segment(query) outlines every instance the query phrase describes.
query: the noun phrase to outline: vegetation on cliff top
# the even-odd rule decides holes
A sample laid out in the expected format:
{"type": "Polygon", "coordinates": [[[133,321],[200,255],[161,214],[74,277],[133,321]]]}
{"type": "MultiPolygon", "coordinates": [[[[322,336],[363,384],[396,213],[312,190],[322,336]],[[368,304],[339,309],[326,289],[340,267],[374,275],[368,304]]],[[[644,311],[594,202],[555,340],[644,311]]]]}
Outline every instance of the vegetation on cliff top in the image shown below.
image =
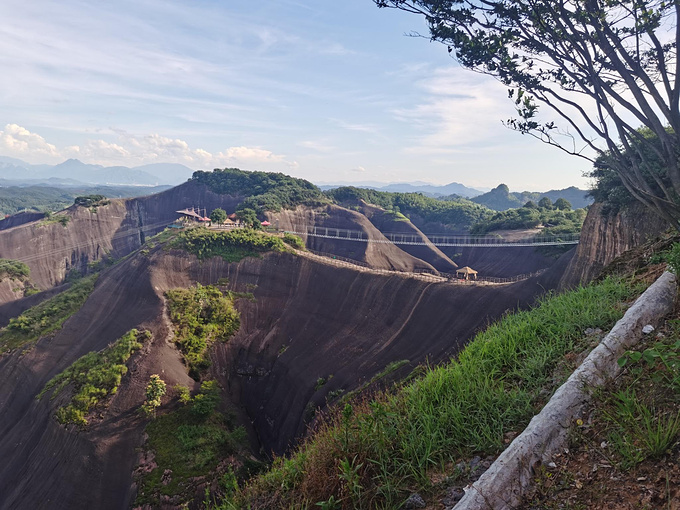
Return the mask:
{"type": "Polygon", "coordinates": [[[17,317],[11,318],[8,325],[0,331],[0,350],[10,350],[36,342],[40,338],[58,330],[69,317],[79,310],[93,290],[98,274],[81,279],[72,284],[70,288],[43,302],[27,310],[17,317]]]}
{"type": "Polygon", "coordinates": [[[485,234],[495,230],[505,230],[535,228],[539,226],[545,227],[543,235],[550,235],[580,232],[586,213],[583,208],[572,212],[568,201],[558,199],[554,205],[550,199],[545,197],[540,201],[541,207],[530,200],[521,207],[500,212],[496,212],[465,199],[445,200],[431,198],[418,193],[392,193],[352,187],[343,187],[327,191],[326,194],[337,202],[345,205],[356,206],[361,201],[378,206],[393,214],[396,221],[406,220],[405,214],[418,222],[433,222],[440,223],[455,231],[467,231],[473,234],[485,234]]]}
{"type": "Polygon", "coordinates": [[[356,205],[361,201],[378,206],[388,211],[404,214],[408,216],[417,215],[425,222],[434,222],[441,223],[454,230],[466,231],[474,224],[492,215],[493,211],[464,199],[453,201],[446,201],[428,197],[419,193],[393,193],[353,187],[340,187],[325,192],[328,196],[338,203],[346,205],[356,205]]]}
{"type": "Polygon", "coordinates": [[[193,378],[198,379],[202,370],[208,367],[210,363],[206,356],[207,348],[215,341],[226,342],[238,329],[240,325],[239,313],[233,306],[233,300],[228,296],[224,296],[220,290],[213,286],[202,286],[198,284],[194,287],[187,289],[180,288],[167,291],[168,307],[169,314],[175,330],[175,341],[185,358],[193,378]]]}
{"type": "Polygon", "coordinates": [[[504,434],[521,430],[567,374],[555,372],[558,362],[582,340],[586,328],[608,328],[625,312],[624,302],[641,290],[626,281],[609,279],[602,283],[544,299],[533,309],[508,316],[478,335],[456,360],[445,366],[427,370],[425,375],[396,392],[379,395],[374,400],[349,404],[337,411],[289,458],[276,459],[271,470],[223,501],[219,508],[309,508],[320,503],[326,508],[397,508],[412,490],[430,490],[433,471],[455,476],[453,464],[471,454],[497,453],[504,448],[504,434]]]}
{"type": "Polygon", "coordinates": [[[314,185],[308,181],[291,177],[281,173],[273,173],[254,171],[245,171],[235,168],[227,168],[223,169],[216,169],[212,172],[200,171],[195,172],[190,180],[208,186],[214,193],[247,197],[239,206],[238,209],[250,208],[260,214],[266,211],[278,211],[284,208],[293,208],[300,204],[315,205],[328,201],[320,190],[314,185]]]}
{"type": "Polygon", "coordinates": [[[77,360],[68,368],[51,379],[37,396],[38,400],[51,391],[53,400],[70,384],[71,397],[67,404],[60,406],[57,410],[55,415],[58,421],[63,424],[72,423],[83,426],[88,424],[87,416],[102,400],[116,393],[122,378],[128,371],[126,363],[134,351],[140,349],[145,341],[151,337],[150,332],[143,332],[133,329],[101,351],[88,353],[77,360]]]}
{"type": "Polygon", "coordinates": [[[172,246],[183,249],[195,255],[202,260],[218,256],[229,262],[235,262],[250,256],[258,256],[262,253],[271,251],[282,252],[289,250],[281,238],[253,229],[236,229],[228,231],[218,230],[211,230],[199,227],[182,231],[172,242],[172,246]]]}
{"type": "Polygon", "coordinates": [[[548,200],[543,206],[530,202],[519,208],[495,213],[488,218],[473,225],[470,231],[474,234],[485,234],[497,230],[527,229],[543,226],[542,235],[574,234],[580,232],[587,213],[585,209],[569,210],[562,210],[553,206],[548,200]]]}
{"type": "Polygon", "coordinates": [[[30,275],[30,268],[23,262],[11,259],[4,259],[0,258],[0,279],[7,277],[12,279],[23,280],[21,281],[28,279],[30,275]]]}

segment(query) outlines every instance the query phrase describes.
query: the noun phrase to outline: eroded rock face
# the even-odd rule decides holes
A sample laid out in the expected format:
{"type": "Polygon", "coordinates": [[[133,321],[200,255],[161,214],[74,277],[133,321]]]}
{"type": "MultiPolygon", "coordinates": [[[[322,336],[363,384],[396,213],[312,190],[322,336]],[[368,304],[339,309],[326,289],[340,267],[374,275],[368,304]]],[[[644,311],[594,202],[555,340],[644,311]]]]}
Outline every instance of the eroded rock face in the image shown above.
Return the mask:
{"type": "Polygon", "coordinates": [[[622,253],[655,237],[669,228],[669,224],[650,210],[641,205],[634,204],[618,212],[607,212],[602,204],[596,202],[590,208],[582,229],[580,241],[575,255],[568,266],[559,286],[562,289],[588,283],[600,274],[603,268],[622,253]]]}
{"type": "Polygon", "coordinates": [[[97,261],[106,255],[118,258],[125,256],[141,246],[146,238],[160,232],[179,215],[175,211],[190,207],[201,207],[209,211],[218,207],[233,211],[242,198],[212,193],[207,187],[192,181],[164,192],[144,197],[122,200],[111,200],[109,204],[91,208],[72,206],[49,221],[41,220],[42,215],[27,222],[16,220],[17,225],[0,231],[0,257],[25,261],[31,270],[31,279],[42,291],[61,283],[71,269],[81,271],[90,263],[97,261]],[[55,220],[61,216],[65,217],[64,224],[55,220]]]}

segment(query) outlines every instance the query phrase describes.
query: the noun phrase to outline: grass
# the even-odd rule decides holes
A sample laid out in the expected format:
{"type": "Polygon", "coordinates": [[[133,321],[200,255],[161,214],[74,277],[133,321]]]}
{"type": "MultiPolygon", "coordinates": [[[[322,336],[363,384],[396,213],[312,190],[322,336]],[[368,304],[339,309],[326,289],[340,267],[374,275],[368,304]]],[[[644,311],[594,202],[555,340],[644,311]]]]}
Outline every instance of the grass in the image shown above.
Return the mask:
{"type": "Polygon", "coordinates": [[[675,445],[680,436],[680,322],[674,321],[671,325],[673,332],[671,336],[641,350],[629,352],[619,360],[619,364],[625,367],[627,372],[619,388],[596,392],[596,398],[601,409],[601,418],[608,433],[609,439],[618,457],[617,462],[623,470],[629,469],[649,458],[659,458],[675,445]]]}
{"type": "Polygon", "coordinates": [[[146,429],[148,436],[147,446],[155,455],[156,468],[140,477],[136,505],[150,504],[155,507],[159,506],[161,496],[166,495],[170,496],[179,495],[184,502],[190,501],[195,495],[195,486],[212,478],[218,478],[231,470],[218,470],[218,465],[226,457],[240,452],[247,444],[247,437],[243,428],[234,426],[229,418],[216,409],[220,400],[220,390],[215,381],[207,381],[202,384],[199,394],[187,400],[187,404],[170,413],[160,416],[149,423],[146,429]]]}
{"type": "Polygon", "coordinates": [[[98,275],[96,274],[79,280],[72,284],[70,288],[51,298],[29,309],[17,317],[11,319],[6,327],[0,330],[0,350],[5,351],[12,350],[34,343],[40,338],[61,329],[63,323],[83,305],[93,290],[98,275]]]}
{"type": "Polygon", "coordinates": [[[59,407],[55,415],[58,421],[63,424],[72,423],[83,426],[88,424],[87,416],[101,401],[116,393],[122,378],[127,372],[126,362],[134,352],[142,347],[143,343],[151,337],[150,332],[141,332],[133,329],[103,350],[86,354],[73,363],[70,367],[51,379],[37,396],[38,400],[50,392],[52,400],[70,385],[71,389],[71,397],[68,404],[59,407]]]}
{"type": "Polygon", "coordinates": [[[550,394],[561,381],[551,377],[556,365],[582,337],[586,328],[609,328],[624,313],[624,304],[641,290],[622,280],[608,279],[602,283],[544,299],[532,310],[509,315],[477,336],[455,361],[443,366],[427,370],[424,376],[396,392],[379,394],[371,400],[355,401],[335,413],[289,458],[276,459],[269,473],[255,479],[239,493],[223,502],[220,508],[310,508],[321,502],[337,501],[337,508],[397,508],[412,490],[427,490],[430,486],[429,474],[472,454],[492,454],[504,449],[504,433],[523,429],[543,403],[548,388],[550,394]]]}
{"type": "Polygon", "coordinates": [[[680,325],[678,319],[670,321],[658,331],[663,334],[658,338],[648,338],[638,350],[628,352],[618,361],[624,370],[604,386],[593,390],[593,400],[571,427],[569,449],[555,458],[556,466],[537,478],[537,485],[526,494],[526,508],[608,508],[613,506],[636,508],[677,508],[671,502],[677,502],[680,476],[680,325]]]}
{"type": "Polygon", "coordinates": [[[200,227],[180,232],[173,243],[173,247],[183,249],[195,255],[201,260],[219,256],[229,262],[236,262],[248,257],[256,257],[265,252],[284,252],[289,250],[282,239],[258,230],[245,228],[228,231],[215,231],[200,227]]]}
{"type": "Polygon", "coordinates": [[[189,367],[191,376],[198,379],[202,370],[206,369],[209,365],[209,361],[206,357],[207,350],[211,343],[215,341],[226,342],[238,329],[240,325],[239,313],[233,306],[233,300],[230,295],[225,296],[220,290],[213,286],[202,286],[198,283],[195,288],[185,289],[181,288],[167,291],[168,307],[170,318],[175,328],[175,341],[183,355],[189,367]]]}

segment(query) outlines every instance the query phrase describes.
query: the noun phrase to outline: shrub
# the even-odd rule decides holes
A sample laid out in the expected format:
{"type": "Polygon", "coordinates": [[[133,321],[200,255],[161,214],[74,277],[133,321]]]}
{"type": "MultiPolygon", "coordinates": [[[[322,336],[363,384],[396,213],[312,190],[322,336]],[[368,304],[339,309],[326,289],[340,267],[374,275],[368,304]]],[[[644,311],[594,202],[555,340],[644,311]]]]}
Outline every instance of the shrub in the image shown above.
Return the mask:
{"type": "Polygon", "coordinates": [[[282,240],[275,236],[251,229],[239,229],[228,231],[217,231],[204,228],[195,228],[181,232],[173,243],[174,247],[183,249],[195,255],[202,260],[218,256],[229,262],[235,262],[249,256],[257,256],[261,253],[273,251],[278,252],[288,251],[282,240]]]}
{"type": "Polygon", "coordinates": [[[29,309],[17,317],[11,318],[8,325],[0,331],[0,349],[12,349],[35,342],[40,338],[61,328],[62,324],[82,306],[94,288],[97,277],[96,274],[73,283],[70,288],[55,296],[29,309]]]}
{"type": "Polygon", "coordinates": [[[69,403],[58,408],[56,412],[56,418],[62,424],[73,423],[83,426],[87,425],[87,415],[100,401],[116,392],[127,369],[126,363],[134,351],[140,349],[145,341],[151,337],[150,332],[143,332],[133,329],[102,351],[88,353],[77,360],[68,368],[51,379],[37,396],[40,400],[47,392],[52,392],[52,400],[61,393],[68,385],[72,386],[72,395],[69,403]]]}
{"type": "Polygon", "coordinates": [[[4,278],[6,276],[12,279],[26,280],[30,275],[30,269],[26,264],[17,260],[5,259],[0,258],[0,278],[4,278]]]}
{"type": "Polygon", "coordinates": [[[191,376],[198,380],[202,371],[210,365],[205,356],[208,347],[214,340],[226,342],[232,334],[238,330],[240,323],[238,311],[233,307],[233,301],[214,286],[202,286],[198,283],[195,288],[170,290],[166,292],[170,317],[175,329],[175,340],[189,367],[191,376]]]}
{"type": "Polygon", "coordinates": [[[305,249],[305,243],[300,237],[293,234],[288,233],[284,233],[283,237],[283,241],[290,246],[296,249],[303,250],[305,249]]]}

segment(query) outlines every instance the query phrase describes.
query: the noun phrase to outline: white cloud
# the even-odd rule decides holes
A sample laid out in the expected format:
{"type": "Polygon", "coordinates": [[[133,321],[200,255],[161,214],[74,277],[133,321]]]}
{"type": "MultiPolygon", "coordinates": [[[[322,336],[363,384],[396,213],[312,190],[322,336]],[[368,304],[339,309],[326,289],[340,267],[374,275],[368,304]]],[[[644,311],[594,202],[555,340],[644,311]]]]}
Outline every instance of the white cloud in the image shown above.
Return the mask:
{"type": "Polygon", "coordinates": [[[71,145],[60,149],[53,144],[47,142],[43,137],[15,124],[8,124],[0,134],[0,154],[23,159],[30,163],[58,163],[69,158],[77,158],[86,163],[108,166],[120,165],[131,166],[160,162],[181,163],[195,169],[207,169],[225,166],[243,166],[247,168],[278,171],[287,171],[298,166],[297,162],[288,160],[285,155],[275,153],[260,147],[235,146],[216,153],[212,153],[201,148],[192,148],[185,140],[163,136],[159,134],[135,135],[123,130],[109,130],[116,138],[115,142],[98,139],[88,139],[78,145],[71,145]]]}
{"type": "Polygon", "coordinates": [[[57,162],[61,157],[61,155],[55,146],[47,142],[43,137],[15,124],[7,124],[4,129],[0,133],[0,151],[3,155],[25,159],[30,162],[39,161],[57,162]]]}
{"type": "Polygon", "coordinates": [[[364,167],[360,166],[351,169],[352,172],[362,173],[366,172],[366,169],[364,167]]]}
{"type": "Polygon", "coordinates": [[[467,145],[480,143],[495,144],[495,139],[504,129],[500,121],[512,116],[513,110],[511,102],[507,100],[503,87],[491,78],[474,74],[461,69],[448,67],[437,69],[428,80],[420,82],[420,88],[426,92],[426,100],[412,108],[393,110],[396,118],[409,124],[421,133],[416,139],[416,144],[404,149],[407,153],[420,155],[456,153],[464,150],[467,145]]]}
{"type": "Polygon", "coordinates": [[[299,146],[316,151],[324,153],[333,151],[337,148],[323,141],[306,140],[298,143],[299,146]]]}

